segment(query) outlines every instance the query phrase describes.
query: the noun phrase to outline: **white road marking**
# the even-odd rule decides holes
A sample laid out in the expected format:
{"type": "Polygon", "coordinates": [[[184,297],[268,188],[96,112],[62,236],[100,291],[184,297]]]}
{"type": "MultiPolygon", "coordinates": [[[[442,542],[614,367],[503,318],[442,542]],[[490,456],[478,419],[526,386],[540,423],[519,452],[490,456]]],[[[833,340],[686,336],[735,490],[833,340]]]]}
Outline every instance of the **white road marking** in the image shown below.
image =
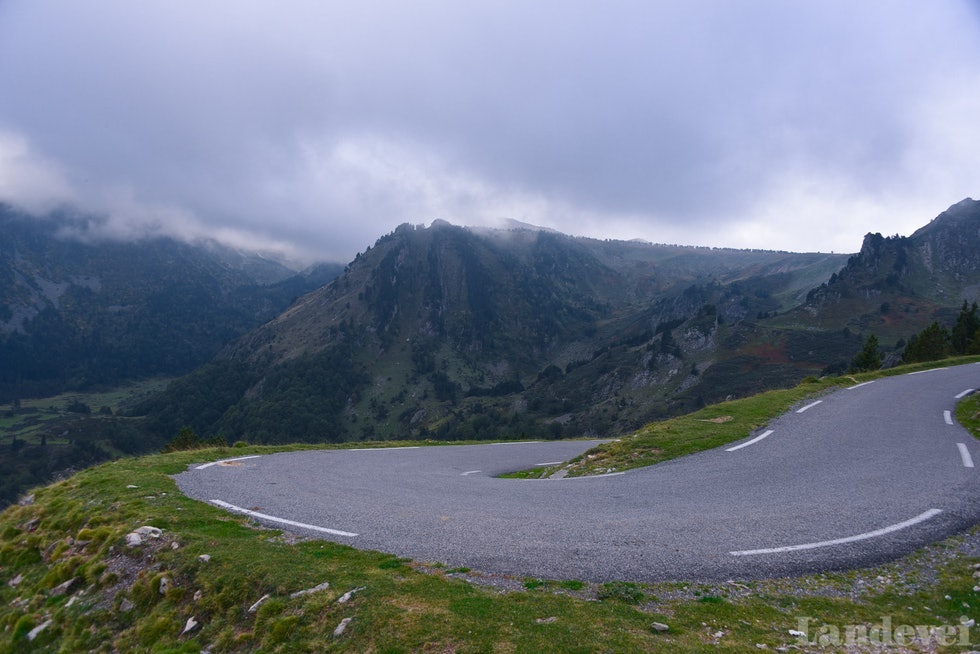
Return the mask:
{"type": "Polygon", "coordinates": [[[875,380],[871,380],[861,383],[860,383],[850,387],[847,387],[847,390],[851,390],[859,388],[867,385],[872,384],[876,381],[875,380]]]}
{"type": "Polygon", "coordinates": [[[746,442],[736,446],[726,449],[727,452],[732,452],[756,443],[766,438],[772,434],[774,430],[768,430],[760,435],[746,442]]]}
{"type": "Polygon", "coordinates": [[[837,539],[805,544],[751,550],[735,551],[729,553],[734,556],[741,556],[782,553],[803,550],[814,549],[855,542],[869,539],[884,535],[913,526],[939,515],[942,511],[938,509],[931,509],[909,520],[873,531],[853,536],[837,539]]]}
{"type": "Polygon", "coordinates": [[[972,389],[967,389],[963,391],[955,396],[954,395],[954,399],[961,399],[974,392],[976,390],[971,388],[972,389]]]}
{"type": "Polygon", "coordinates": [[[260,519],[290,526],[313,530],[331,535],[349,537],[356,537],[358,534],[350,532],[342,531],[294,521],[257,512],[230,504],[213,498],[210,502],[215,505],[230,511],[239,513],[260,519]]]}
{"type": "Polygon", "coordinates": [[[203,464],[194,468],[196,470],[202,470],[213,466],[218,465],[225,463],[244,460],[258,458],[262,455],[252,455],[250,456],[246,456],[221,460],[203,464]]]}
{"type": "Polygon", "coordinates": [[[587,475],[572,477],[565,477],[558,479],[551,479],[529,480],[532,481],[566,481],[583,480],[617,476],[626,475],[625,470],[620,472],[616,472],[593,475],[587,475]]]}
{"type": "Polygon", "coordinates": [[[548,466],[557,465],[565,462],[563,461],[557,461],[555,462],[548,462],[533,464],[536,466],[548,466]]]}
{"type": "Polygon", "coordinates": [[[466,476],[479,473],[482,471],[478,470],[472,470],[470,471],[464,472],[459,476],[466,476]]]}
{"type": "Polygon", "coordinates": [[[385,447],[363,448],[353,448],[341,451],[356,452],[379,451],[406,450],[419,449],[419,446],[405,446],[401,447],[385,447]]]}
{"type": "Polygon", "coordinates": [[[492,443],[495,445],[518,445],[538,443],[542,441],[519,441],[515,442],[502,442],[492,443]]]}
{"type": "Polygon", "coordinates": [[[942,370],[944,370],[947,368],[932,368],[934,369],[930,369],[918,371],[907,373],[909,375],[914,375],[927,373],[934,372],[942,370]]]}
{"type": "Polygon", "coordinates": [[[808,410],[809,409],[814,407],[822,403],[822,400],[818,400],[810,404],[803,407],[796,411],[796,413],[800,414],[808,410]]]}
{"type": "Polygon", "coordinates": [[[947,425],[954,425],[950,409],[949,410],[945,410],[943,413],[944,420],[947,425]]]}
{"type": "Polygon", "coordinates": [[[964,467],[970,468],[974,468],[974,463],[971,455],[965,443],[956,443],[959,450],[964,467]]]}

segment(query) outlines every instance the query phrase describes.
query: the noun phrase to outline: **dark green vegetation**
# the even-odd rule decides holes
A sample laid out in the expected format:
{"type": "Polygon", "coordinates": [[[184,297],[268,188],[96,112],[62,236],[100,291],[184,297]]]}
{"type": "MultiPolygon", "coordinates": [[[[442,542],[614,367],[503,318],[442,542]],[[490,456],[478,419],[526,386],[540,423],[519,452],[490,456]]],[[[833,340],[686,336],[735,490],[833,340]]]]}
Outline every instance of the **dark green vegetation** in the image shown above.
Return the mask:
{"type": "MultiPolygon", "coordinates": [[[[702,584],[694,580],[642,585],[626,579],[596,585],[574,580],[515,579],[489,576],[473,570],[447,570],[437,562],[415,562],[320,541],[298,541],[281,532],[258,529],[246,519],[182,497],[169,476],[196,462],[275,450],[263,446],[173,453],[103,464],[35,492],[34,498],[0,513],[0,653],[61,651],[262,652],[476,652],[713,651],[734,653],[800,646],[800,620],[807,618],[805,651],[816,648],[819,636],[844,638],[845,628],[864,635],[887,619],[892,624],[957,629],[937,651],[962,651],[960,633],[978,642],[977,630],[962,631],[961,616],[975,617],[974,569],[980,564],[978,532],[952,538],[896,562],[867,570],[788,579],[702,584]],[[125,544],[126,534],[144,525],[162,529],[162,535],[132,549],[125,544]],[[297,597],[292,594],[326,583],[330,586],[297,597]],[[337,636],[333,632],[347,618],[346,628],[337,636]]],[[[762,419],[780,404],[767,397],[704,410],[719,417],[762,419]]],[[[683,419],[664,423],[678,441],[692,440],[694,450],[710,445],[683,419]]],[[[975,427],[980,406],[977,394],[961,402],[957,417],[975,427]]],[[[824,386],[806,383],[800,393],[819,392],[824,386]]]]}
{"type": "Polygon", "coordinates": [[[793,387],[804,378],[897,364],[908,340],[934,322],[951,330],[963,299],[974,300],[980,288],[980,203],[965,199],[908,238],[868,234],[859,254],[852,256],[697,248],[575,238],[549,232],[473,230],[438,222],[426,229],[405,224],[358,256],[336,280],[298,300],[288,311],[239,340],[210,363],[141,408],[157,433],[173,434],[187,424],[200,434],[256,443],[329,442],[382,439],[492,439],[609,436],[630,432],[649,422],[691,412],[711,404],[772,389],[793,387]]]}
{"type": "Polygon", "coordinates": [[[86,225],[95,218],[65,212],[40,218],[26,216],[0,204],[0,402],[53,395],[66,391],[89,391],[154,376],[184,374],[208,361],[229,341],[279,314],[297,297],[334,278],[341,266],[324,266],[299,274],[265,257],[233,251],[213,243],[189,245],[162,238],[131,242],[84,242],[68,235],[86,232],[86,225]]]}
{"type": "Polygon", "coordinates": [[[0,507],[10,504],[27,488],[47,483],[54,477],[67,476],[82,468],[121,456],[141,454],[159,450],[166,442],[147,431],[145,421],[123,415],[131,406],[166,387],[166,379],[131,384],[111,392],[67,393],[48,398],[19,400],[6,404],[0,404],[0,507]]]}
{"type": "Polygon", "coordinates": [[[971,306],[965,300],[958,317],[951,330],[935,322],[918,334],[911,337],[905,348],[902,358],[907,363],[940,359],[950,356],[960,356],[970,354],[980,354],[980,316],[978,316],[978,306],[975,301],[971,306]]]}

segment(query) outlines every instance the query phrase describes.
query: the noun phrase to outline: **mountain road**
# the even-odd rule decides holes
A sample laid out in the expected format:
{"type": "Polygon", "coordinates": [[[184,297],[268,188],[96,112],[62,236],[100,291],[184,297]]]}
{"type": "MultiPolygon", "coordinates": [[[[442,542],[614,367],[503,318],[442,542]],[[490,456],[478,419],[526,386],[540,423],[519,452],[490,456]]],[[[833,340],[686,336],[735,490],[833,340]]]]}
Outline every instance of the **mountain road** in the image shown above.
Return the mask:
{"type": "Polygon", "coordinates": [[[645,468],[604,476],[538,480],[501,479],[498,474],[571,459],[602,441],[566,441],[450,446],[306,451],[238,458],[193,466],[174,477],[183,494],[253,518],[268,526],[408,558],[521,577],[599,581],[716,580],[760,578],[857,567],[889,560],[973,525],[980,519],[980,482],[973,460],[980,461],[980,443],[952,418],[957,401],[980,386],[980,363],[885,378],[836,391],[798,406],[740,442],[645,468]]]}

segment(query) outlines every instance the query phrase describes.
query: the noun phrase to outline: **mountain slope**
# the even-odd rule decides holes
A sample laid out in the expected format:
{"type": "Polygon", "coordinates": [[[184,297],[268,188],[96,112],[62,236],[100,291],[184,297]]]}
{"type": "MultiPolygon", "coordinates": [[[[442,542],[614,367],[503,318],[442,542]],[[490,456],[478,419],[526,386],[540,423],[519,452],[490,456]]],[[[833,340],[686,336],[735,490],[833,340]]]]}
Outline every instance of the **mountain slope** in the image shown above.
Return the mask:
{"type": "Polygon", "coordinates": [[[882,329],[888,346],[955,311],[980,282],[977,203],[966,199],[908,238],[870,235],[855,256],[710,249],[574,238],[547,231],[466,229],[439,222],[428,228],[403,225],[357,257],[336,280],[299,299],[287,311],[228,346],[215,360],[142,408],[158,432],[173,433],[186,423],[203,434],[257,442],[324,441],[413,438],[464,439],[612,435],[710,403],[796,383],[805,376],[846,369],[870,332],[882,329]]]}
{"type": "Polygon", "coordinates": [[[872,331],[888,343],[899,342],[917,332],[934,320],[951,323],[964,300],[975,301],[980,295],[980,202],[968,198],[954,205],[908,237],[868,234],[859,253],[850,258],[842,270],[809,294],[806,303],[796,311],[784,316],[783,324],[797,323],[828,329],[844,327],[867,333],[872,331]]]}
{"type": "Polygon", "coordinates": [[[206,362],[227,342],[278,314],[297,296],[330,279],[341,267],[321,268],[300,276],[274,261],[256,255],[234,251],[212,244],[190,245],[163,238],[134,242],[84,242],[61,235],[65,229],[83,218],[64,213],[37,219],[0,206],[0,312],[0,400],[52,394],[68,389],[83,389],[154,375],[181,375],[206,362]]]}
{"type": "MultiPolygon", "coordinates": [[[[843,255],[724,250],[580,239],[538,230],[471,230],[437,222],[427,229],[403,225],[357,257],[336,280],[302,298],[284,313],[227,348],[211,365],[176,385],[169,394],[145,408],[164,432],[186,423],[205,433],[265,442],[421,437],[474,438],[610,432],[682,410],[706,400],[696,394],[675,402],[677,393],[697,384],[698,369],[710,367],[715,351],[727,339],[744,340],[742,322],[796,303],[844,262],[843,255]],[[221,399],[210,397],[202,389],[222,387],[221,399]]],[[[789,384],[801,376],[795,364],[774,377],[789,384]]]]}

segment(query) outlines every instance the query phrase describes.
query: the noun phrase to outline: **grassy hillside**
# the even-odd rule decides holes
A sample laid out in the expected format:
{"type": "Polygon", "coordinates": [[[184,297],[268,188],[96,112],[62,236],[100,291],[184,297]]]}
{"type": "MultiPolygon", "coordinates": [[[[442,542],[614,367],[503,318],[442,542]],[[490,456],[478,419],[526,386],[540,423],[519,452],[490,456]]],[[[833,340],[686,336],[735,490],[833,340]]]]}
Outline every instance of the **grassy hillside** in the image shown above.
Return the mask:
{"type": "MultiPolygon", "coordinates": [[[[961,637],[980,639],[980,629],[959,624],[978,604],[973,573],[980,564],[980,529],[946,540],[893,563],[873,569],[792,579],[704,584],[692,580],[640,585],[626,580],[604,584],[494,576],[471,570],[447,570],[437,562],[417,562],[259,528],[246,519],[181,496],[170,476],[193,462],[278,450],[250,447],[186,452],[122,460],[90,469],[41,490],[0,514],[0,653],[41,651],[268,652],[577,652],[692,651],[743,652],[794,646],[803,651],[820,651],[815,643],[821,635],[831,644],[846,638],[848,624],[858,636],[887,622],[889,637],[907,638],[899,625],[922,626],[922,636],[949,646],[938,651],[963,651],[961,637]],[[137,547],[127,547],[127,535],[143,526],[162,530],[137,547]]],[[[671,434],[675,456],[745,437],[750,429],[779,414],[801,398],[845,380],[829,380],[717,407],[646,430],[671,434]],[[697,425],[726,426],[723,436],[706,438],[697,425]]],[[[650,462],[637,455],[651,446],[639,437],[623,440],[602,464],[606,467],[650,462]]],[[[957,416],[977,433],[980,416],[980,395],[963,400],[957,416]]],[[[904,651],[923,651],[922,643],[904,651]]]]}
{"type": "Polygon", "coordinates": [[[0,403],[0,508],[13,503],[25,489],[49,482],[56,477],[121,456],[142,454],[159,451],[169,439],[159,439],[148,433],[143,420],[124,417],[123,413],[134,404],[160,391],[169,382],[164,378],[131,383],[111,390],[85,393],[69,392],[49,397],[19,400],[11,403],[0,403]]]}

